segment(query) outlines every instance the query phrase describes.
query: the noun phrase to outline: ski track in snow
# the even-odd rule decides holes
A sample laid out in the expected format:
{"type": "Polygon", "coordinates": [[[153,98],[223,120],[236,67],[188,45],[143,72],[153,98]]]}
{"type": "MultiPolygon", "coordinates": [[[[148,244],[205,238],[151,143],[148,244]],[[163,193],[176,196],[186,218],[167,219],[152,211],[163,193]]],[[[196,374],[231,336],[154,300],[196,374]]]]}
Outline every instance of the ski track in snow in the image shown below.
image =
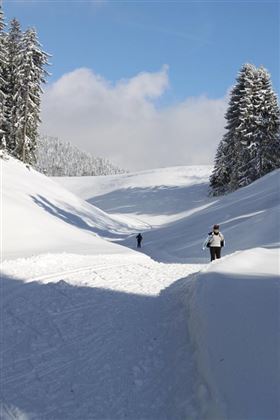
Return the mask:
{"type": "Polygon", "coordinates": [[[1,340],[2,380],[2,419],[23,418],[40,420],[138,419],[199,419],[199,410],[196,398],[197,374],[186,323],[185,291],[192,284],[186,280],[183,288],[176,285],[176,281],[198,271],[202,267],[198,265],[156,263],[145,255],[132,255],[88,256],[63,254],[55,255],[49,254],[31,258],[2,262],[2,322],[6,323],[1,340]]]}

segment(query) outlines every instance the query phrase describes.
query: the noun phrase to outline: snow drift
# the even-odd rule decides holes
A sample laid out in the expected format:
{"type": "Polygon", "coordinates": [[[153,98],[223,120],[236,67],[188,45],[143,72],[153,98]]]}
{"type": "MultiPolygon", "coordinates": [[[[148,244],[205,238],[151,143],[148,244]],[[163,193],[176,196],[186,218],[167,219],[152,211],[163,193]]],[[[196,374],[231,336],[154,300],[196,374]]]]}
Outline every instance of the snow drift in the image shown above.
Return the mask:
{"type": "Polygon", "coordinates": [[[27,169],[25,165],[12,158],[6,160],[1,159],[1,178],[2,192],[1,196],[2,220],[2,259],[21,257],[48,252],[52,252],[101,253],[110,253],[129,252],[126,248],[105,241],[97,236],[114,237],[120,235],[126,235],[131,231],[128,225],[118,221],[92,205],[83,201],[50,179],[32,169],[27,169]]]}
{"type": "Polygon", "coordinates": [[[213,263],[196,276],[193,285],[191,294],[187,296],[186,304],[189,309],[189,325],[196,353],[199,369],[209,394],[207,411],[204,418],[242,420],[274,420],[280,418],[280,408],[279,397],[280,393],[279,332],[279,299],[280,295],[279,270],[279,249],[269,249],[257,248],[250,250],[238,252],[213,263]]]}

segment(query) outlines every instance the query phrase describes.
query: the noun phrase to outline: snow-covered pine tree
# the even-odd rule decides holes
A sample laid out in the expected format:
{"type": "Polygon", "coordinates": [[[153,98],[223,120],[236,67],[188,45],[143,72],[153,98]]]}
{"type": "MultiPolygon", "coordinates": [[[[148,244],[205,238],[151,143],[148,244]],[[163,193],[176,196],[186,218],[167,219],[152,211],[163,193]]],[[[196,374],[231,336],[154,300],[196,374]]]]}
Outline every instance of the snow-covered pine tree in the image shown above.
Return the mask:
{"type": "Polygon", "coordinates": [[[240,98],[238,104],[238,123],[234,128],[232,134],[234,142],[234,150],[231,177],[228,190],[233,191],[251,183],[254,178],[254,168],[251,164],[251,156],[250,149],[248,146],[252,140],[256,131],[256,128],[254,112],[254,104],[256,101],[258,74],[257,68],[250,64],[245,64],[242,69],[244,78],[240,98]]]}
{"type": "Polygon", "coordinates": [[[273,91],[269,74],[264,68],[256,69],[254,80],[247,80],[246,90],[246,94],[243,98],[240,105],[241,123],[237,130],[239,140],[240,152],[236,161],[234,177],[231,182],[233,190],[247,185],[274,169],[280,166],[279,157],[279,108],[276,95],[273,91]]]}
{"type": "Polygon", "coordinates": [[[242,159],[242,146],[240,136],[238,133],[238,128],[241,125],[243,116],[241,110],[242,104],[248,101],[247,95],[251,96],[249,86],[252,86],[256,71],[256,67],[250,64],[245,64],[242,67],[238,75],[235,86],[233,88],[230,95],[229,104],[225,117],[226,121],[226,132],[221,141],[218,147],[215,159],[214,169],[210,177],[210,186],[212,195],[220,195],[230,191],[236,189],[235,184],[237,176],[236,173],[238,170],[236,166],[237,159],[242,159]]]}
{"type": "Polygon", "coordinates": [[[240,71],[235,87],[233,88],[226,117],[227,123],[227,131],[218,147],[213,172],[210,178],[211,194],[218,195],[232,191],[249,184],[260,177],[273,170],[280,167],[280,112],[276,94],[273,91],[269,73],[262,67],[258,69],[250,64],[245,64],[240,71]]]}
{"type": "Polygon", "coordinates": [[[275,169],[280,167],[280,111],[276,95],[273,90],[270,75],[266,69],[261,66],[258,70],[258,78],[256,83],[253,103],[254,107],[254,131],[252,136],[248,140],[246,146],[249,151],[251,160],[250,159],[251,172],[252,176],[249,182],[251,182],[268,173],[275,169]]]}
{"type": "Polygon", "coordinates": [[[6,107],[5,109],[6,101],[6,57],[7,53],[6,44],[6,34],[4,31],[5,25],[4,18],[4,14],[0,3],[0,150],[6,150],[6,143],[7,139],[6,132],[6,107]]]}
{"type": "Polygon", "coordinates": [[[20,75],[20,65],[23,58],[21,48],[22,35],[19,21],[14,18],[10,23],[10,28],[7,37],[7,93],[6,104],[7,126],[8,150],[12,155],[15,152],[17,143],[17,130],[18,120],[17,122],[18,114],[18,104],[20,103],[21,87],[22,81],[20,75]]]}
{"type": "Polygon", "coordinates": [[[213,171],[210,177],[210,181],[211,193],[213,195],[220,195],[226,193],[229,185],[230,179],[231,166],[228,164],[229,158],[232,154],[230,150],[231,146],[231,139],[229,133],[226,133],[220,143],[217,150],[215,158],[215,162],[213,171]]]}
{"type": "Polygon", "coordinates": [[[110,175],[124,173],[125,171],[115,166],[106,159],[93,156],[89,153],[81,150],[69,142],[62,141],[57,138],[44,135],[40,135],[38,142],[38,146],[36,150],[36,155],[37,161],[35,167],[37,170],[49,176],[83,176],[110,175]]]}
{"type": "Polygon", "coordinates": [[[40,121],[40,106],[42,90],[41,85],[45,82],[45,78],[48,74],[44,66],[48,64],[48,59],[49,55],[43,51],[41,45],[38,40],[35,29],[29,29],[23,34],[22,41],[21,58],[18,72],[20,83],[20,88],[16,105],[17,111],[17,122],[15,135],[16,137],[16,147],[14,153],[16,157],[26,163],[31,164],[35,163],[35,157],[36,143],[38,132],[38,128],[40,121]]]}

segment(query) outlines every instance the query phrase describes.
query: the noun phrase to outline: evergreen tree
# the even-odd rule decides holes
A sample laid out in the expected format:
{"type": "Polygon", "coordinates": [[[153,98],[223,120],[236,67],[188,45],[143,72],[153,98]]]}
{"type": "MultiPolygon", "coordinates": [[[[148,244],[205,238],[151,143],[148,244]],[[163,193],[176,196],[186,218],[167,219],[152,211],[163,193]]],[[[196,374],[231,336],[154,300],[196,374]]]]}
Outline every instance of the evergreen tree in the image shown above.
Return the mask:
{"type": "Polygon", "coordinates": [[[6,80],[6,52],[7,54],[6,45],[6,35],[4,31],[5,26],[3,10],[0,4],[0,149],[6,150],[6,110],[5,106],[6,102],[6,87],[7,89],[6,80]]]}
{"type": "Polygon", "coordinates": [[[24,162],[32,165],[35,161],[36,140],[38,133],[38,128],[40,121],[40,106],[42,90],[41,84],[45,82],[45,78],[48,74],[44,67],[48,62],[48,54],[42,51],[42,48],[37,38],[37,35],[34,29],[28,29],[24,34],[22,38],[21,60],[20,61],[18,75],[20,84],[16,105],[16,128],[15,132],[16,142],[16,147],[14,152],[15,156],[24,162]]]}
{"type": "Polygon", "coordinates": [[[256,85],[258,78],[257,68],[250,64],[245,64],[241,71],[243,75],[243,82],[238,103],[237,116],[238,114],[238,122],[234,127],[230,135],[234,143],[234,151],[233,155],[234,159],[231,163],[232,168],[228,191],[233,191],[252,182],[250,179],[254,178],[254,169],[251,163],[251,155],[249,146],[253,140],[256,129],[254,110],[254,103],[256,100],[256,94],[257,92],[256,85]]]}
{"type": "Polygon", "coordinates": [[[273,91],[269,73],[263,68],[256,69],[252,64],[245,64],[240,71],[236,84],[232,91],[226,117],[227,123],[226,127],[227,131],[218,147],[216,155],[214,169],[210,178],[211,194],[218,195],[235,190],[238,188],[249,184],[260,177],[280,166],[280,136],[279,127],[280,113],[276,95],[273,91]]]}
{"type": "Polygon", "coordinates": [[[10,24],[10,29],[7,38],[7,94],[6,103],[7,125],[7,135],[9,140],[8,145],[8,149],[11,154],[14,154],[17,143],[17,118],[18,114],[17,110],[17,106],[20,101],[21,87],[21,79],[19,70],[22,59],[22,35],[19,22],[15,19],[13,19],[10,24]]]}
{"type": "Polygon", "coordinates": [[[229,160],[228,157],[233,154],[230,151],[231,145],[229,133],[225,134],[218,147],[216,154],[214,168],[212,173],[210,177],[210,186],[212,190],[212,195],[218,195],[223,194],[227,191],[230,180],[230,175],[232,167],[228,163],[229,160]]]}
{"type": "Polygon", "coordinates": [[[238,129],[241,125],[243,116],[241,110],[241,105],[249,93],[249,86],[252,85],[255,77],[256,69],[252,64],[245,64],[242,67],[237,78],[236,84],[231,91],[228,109],[225,116],[226,122],[226,132],[218,147],[215,159],[215,163],[213,173],[211,174],[210,181],[211,193],[214,195],[218,195],[223,194],[231,189],[235,189],[234,183],[235,181],[237,169],[235,165],[236,161],[242,154],[242,146],[240,136],[238,133],[238,129]]]}
{"type": "Polygon", "coordinates": [[[246,145],[250,152],[252,169],[254,167],[253,177],[250,181],[254,180],[279,167],[280,167],[280,111],[277,100],[277,97],[272,88],[270,76],[267,70],[262,67],[258,71],[258,80],[256,84],[256,89],[254,105],[254,135],[246,145]]]}
{"type": "Polygon", "coordinates": [[[247,86],[246,94],[240,103],[241,123],[237,130],[239,136],[240,148],[240,153],[234,166],[235,170],[234,177],[231,182],[233,189],[248,185],[257,179],[280,166],[279,131],[279,108],[276,95],[273,91],[269,74],[263,67],[256,71],[253,83],[247,86]]]}
{"type": "Polygon", "coordinates": [[[38,146],[36,150],[36,161],[35,169],[49,176],[85,176],[108,175],[124,173],[125,171],[115,166],[106,159],[93,156],[89,153],[81,150],[69,142],[65,142],[53,137],[41,135],[38,140],[38,146]]]}

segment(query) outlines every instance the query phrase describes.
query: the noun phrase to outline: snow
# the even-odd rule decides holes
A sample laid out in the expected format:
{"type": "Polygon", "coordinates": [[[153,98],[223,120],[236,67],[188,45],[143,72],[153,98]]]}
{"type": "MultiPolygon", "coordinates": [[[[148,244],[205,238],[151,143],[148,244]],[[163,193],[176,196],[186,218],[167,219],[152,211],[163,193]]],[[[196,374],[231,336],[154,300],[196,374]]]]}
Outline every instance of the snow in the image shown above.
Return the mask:
{"type": "Polygon", "coordinates": [[[31,169],[27,170],[20,162],[13,159],[6,161],[1,160],[3,227],[2,241],[3,245],[2,254],[2,259],[14,258],[53,251],[54,252],[70,252],[94,254],[99,253],[128,253],[127,249],[110,243],[99,238],[96,234],[103,234],[103,236],[117,236],[126,235],[131,232],[131,228],[127,225],[116,220],[97,208],[85,202],[45,176],[31,169]]]}
{"type": "Polygon", "coordinates": [[[190,320],[189,324],[193,341],[196,348],[196,355],[201,373],[211,393],[211,404],[208,409],[208,413],[218,413],[217,418],[236,419],[279,419],[280,411],[279,397],[280,392],[279,333],[279,295],[280,290],[279,277],[280,268],[279,249],[270,250],[262,248],[257,248],[238,252],[212,264],[195,277],[192,292],[186,297],[189,308],[190,320]]]}
{"type": "Polygon", "coordinates": [[[37,144],[36,153],[36,157],[37,159],[35,167],[38,171],[49,176],[58,176],[65,175],[74,176],[85,175],[85,174],[94,176],[97,175],[104,175],[121,173],[126,172],[114,166],[108,161],[102,158],[94,157],[89,153],[81,150],[69,142],[65,142],[55,137],[51,137],[46,135],[41,135],[37,144]]]}
{"type": "MultiPolygon", "coordinates": [[[[275,171],[248,186],[226,196],[211,198],[207,197],[210,167],[189,167],[168,168],[110,177],[63,178],[58,181],[81,197],[97,205],[114,217],[121,215],[136,223],[135,219],[152,224],[153,230],[149,224],[144,235],[144,251],[155,260],[163,262],[176,262],[205,263],[209,261],[208,253],[201,250],[204,239],[215,223],[220,224],[221,230],[225,237],[226,246],[223,250],[224,256],[237,250],[258,247],[279,247],[279,233],[280,229],[279,204],[280,183],[279,178],[280,170],[275,171]],[[99,195],[102,189],[104,195],[99,195]]],[[[134,236],[130,236],[121,242],[130,248],[134,248],[134,236]]]]}
{"type": "Polygon", "coordinates": [[[176,220],[189,212],[193,212],[200,206],[201,201],[206,207],[211,200],[204,200],[208,190],[208,181],[212,168],[211,166],[189,166],[185,167],[176,167],[142,171],[135,173],[131,173],[115,176],[85,177],[65,177],[53,178],[59,183],[80,197],[122,220],[140,220],[142,223],[142,229],[146,229],[176,220]],[[188,201],[184,199],[188,196],[188,201]]]}
{"type": "Polygon", "coordinates": [[[165,168],[118,176],[50,179],[12,159],[1,160],[2,251],[1,256],[1,316],[0,355],[1,359],[0,418],[4,420],[99,419],[227,419],[231,420],[258,419],[274,420],[280,417],[278,398],[279,390],[279,171],[275,171],[252,184],[224,197],[210,199],[207,195],[210,167],[187,167],[165,168]],[[209,264],[209,252],[201,249],[206,235],[214,223],[219,223],[226,240],[222,259],[209,264]],[[135,233],[141,230],[145,244],[139,253],[135,249],[135,233]]]}
{"type": "Polygon", "coordinates": [[[58,419],[173,418],[180,418],[196,412],[194,383],[189,379],[194,377],[194,363],[185,321],[185,308],[182,295],[163,291],[178,278],[184,277],[200,268],[196,266],[157,264],[147,257],[135,254],[125,258],[109,255],[101,256],[49,255],[3,263],[3,286],[5,291],[1,309],[5,325],[2,337],[3,377],[4,386],[2,397],[4,418],[13,418],[10,413],[16,408],[29,419],[58,419]],[[49,276],[45,275],[49,263],[51,263],[49,276]],[[69,271],[64,270],[70,261],[69,271]],[[54,273],[60,266],[63,271],[54,273]],[[14,277],[21,272],[21,278],[14,277]]]}

